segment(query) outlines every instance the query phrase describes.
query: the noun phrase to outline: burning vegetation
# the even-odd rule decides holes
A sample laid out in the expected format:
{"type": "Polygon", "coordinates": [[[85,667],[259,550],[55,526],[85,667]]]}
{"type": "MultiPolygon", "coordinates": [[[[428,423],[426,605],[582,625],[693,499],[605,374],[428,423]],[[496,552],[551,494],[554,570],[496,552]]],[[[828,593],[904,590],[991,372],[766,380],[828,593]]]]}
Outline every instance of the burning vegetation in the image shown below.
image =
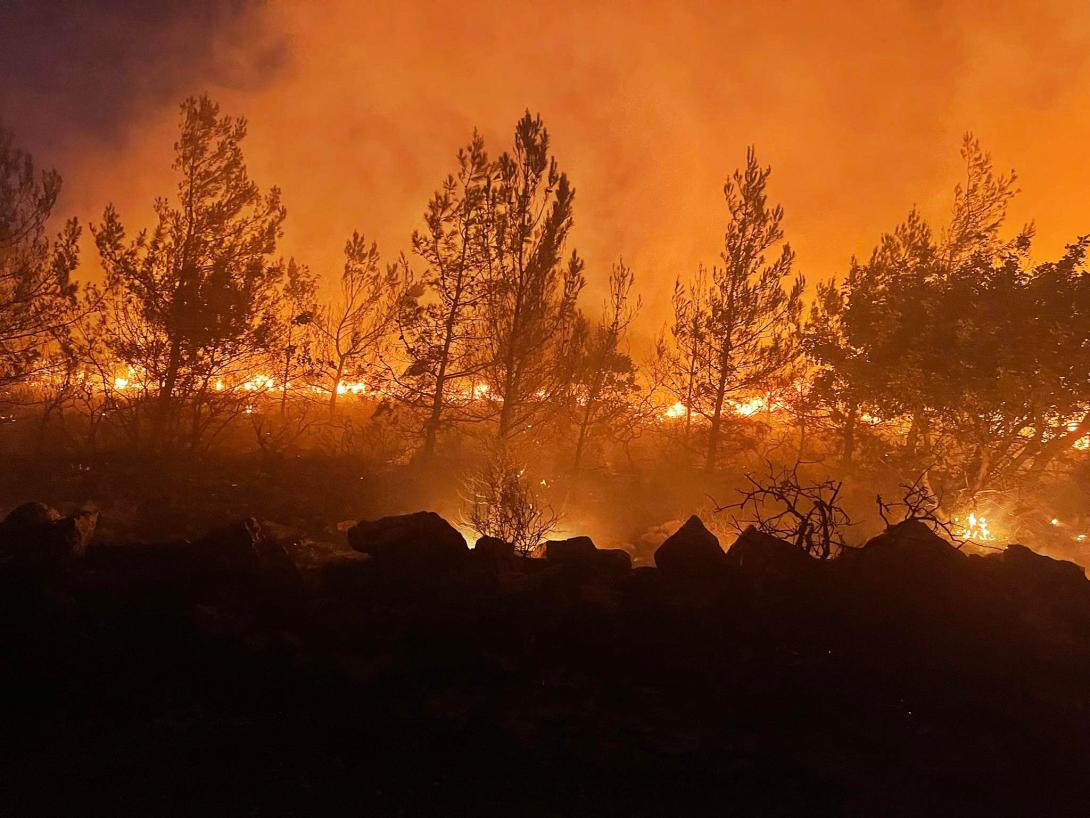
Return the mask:
{"type": "MultiPolygon", "coordinates": [[[[442,503],[457,503],[460,485],[501,459],[531,482],[564,487],[550,500],[557,514],[585,518],[588,483],[661,480],[661,462],[688,492],[665,492],[646,528],[685,513],[702,495],[745,488],[739,477],[765,461],[798,474],[801,486],[843,486],[838,498],[867,533],[879,524],[872,500],[923,473],[942,515],[976,544],[1028,539],[1047,549],[1083,560],[1090,411],[1090,280],[1085,267],[1087,240],[1079,236],[1056,261],[1032,259],[1032,224],[1009,235],[1004,222],[1017,177],[999,173],[975,138],[964,139],[965,180],[955,187],[949,222],[935,229],[915,210],[842,275],[807,287],[783,230],[784,211],[770,197],[771,171],[752,150],[724,186],[724,238],[720,261],[676,279],[672,313],[649,346],[629,331],[642,309],[636,273],[620,259],[608,271],[588,270],[571,246],[575,189],[554,158],[543,120],[528,113],[516,124],[512,145],[494,156],[475,133],[438,186],[403,254],[386,256],[358,231],[346,241],[340,273],[324,276],[276,250],[288,212],[278,191],[251,180],[243,157],[247,125],[203,96],[183,102],[173,164],[178,189],[155,201],[155,224],[133,231],[112,205],[90,229],[103,277],[82,273],[79,223],[52,226],[61,177],[38,169],[5,131],[0,144],[0,395],[4,406],[3,444],[11,453],[61,454],[85,464],[110,453],[212,457],[256,451],[263,457],[354,457],[374,469],[425,468],[445,476],[442,503]],[[588,276],[600,278],[605,303],[595,309],[582,295],[588,276]]],[[[739,524],[764,519],[753,505],[727,505],[739,524]]],[[[640,530],[610,530],[617,543],[635,543],[640,530]]]]}

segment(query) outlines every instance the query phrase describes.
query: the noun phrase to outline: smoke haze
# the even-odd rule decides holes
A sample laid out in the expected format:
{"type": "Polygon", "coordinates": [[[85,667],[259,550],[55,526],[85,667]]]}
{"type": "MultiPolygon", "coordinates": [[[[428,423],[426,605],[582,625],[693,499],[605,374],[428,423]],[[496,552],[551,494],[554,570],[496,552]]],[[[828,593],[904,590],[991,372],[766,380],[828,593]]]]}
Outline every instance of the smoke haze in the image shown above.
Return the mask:
{"type": "Polygon", "coordinates": [[[600,296],[607,267],[620,254],[635,270],[647,305],[640,327],[653,331],[664,318],[674,277],[716,260],[726,218],[721,185],[753,142],[762,161],[772,165],[771,196],[785,205],[787,236],[798,252],[798,269],[813,280],[842,272],[851,253],[863,253],[915,203],[936,221],[943,218],[960,175],[959,140],[964,130],[976,131],[1001,168],[1017,167],[1023,192],[1012,209],[1015,223],[1037,219],[1041,257],[1088,231],[1083,194],[1090,188],[1090,166],[1080,160],[1090,139],[1090,12],[1078,3],[1013,4],[920,2],[844,3],[559,3],[524,5],[477,1],[434,4],[259,2],[148,3],[122,0],[77,3],[1,0],[0,10],[0,116],[42,163],[57,166],[67,181],[61,211],[94,221],[111,200],[133,228],[149,220],[153,198],[173,189],[169,167],[180,98],[205,91],[251,123],[247,151],[253,177],[263,186],[281,185],[289,213],[284,249],[327,275],[338,271],[344,239],[355,228],[376,239],[387,258],[406,248],[429,195],[453,166],[454,153],[479,127],[493,155],[508,147],[514,122],[525,108],[544,115],[560,163],[577,188],[575,244],[588,261],[588,308],[600,296]]]}

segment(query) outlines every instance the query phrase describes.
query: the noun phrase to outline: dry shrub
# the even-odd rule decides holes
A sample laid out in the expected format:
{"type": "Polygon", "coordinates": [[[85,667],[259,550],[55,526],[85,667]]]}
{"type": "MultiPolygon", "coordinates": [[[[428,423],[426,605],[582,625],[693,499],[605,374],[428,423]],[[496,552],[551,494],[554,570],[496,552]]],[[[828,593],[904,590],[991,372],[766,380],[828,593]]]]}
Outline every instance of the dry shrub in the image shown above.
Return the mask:
{"type": "Polygon", "coordinates": [[[549,504],[540,500],[526,476],[525,467],[516,462],[510,454],[501,451],[488,459],[483,468],[469,476],[465,482],[463,494],[463,516],[465,523],[480,535],[494,537],[512,544],[517,552],[524,555],[532,554],[559,522],[560,517],[549,504]]]}

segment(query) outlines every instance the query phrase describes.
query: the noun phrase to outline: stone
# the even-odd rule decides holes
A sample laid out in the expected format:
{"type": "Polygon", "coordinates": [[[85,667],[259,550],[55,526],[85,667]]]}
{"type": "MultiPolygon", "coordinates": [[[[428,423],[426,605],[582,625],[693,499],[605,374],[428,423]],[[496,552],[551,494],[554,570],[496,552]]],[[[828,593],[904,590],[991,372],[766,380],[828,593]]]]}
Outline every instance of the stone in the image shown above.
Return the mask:
{"type": "Polygon", "coordinates": [[[675,577],[694,577],[709,571],[719,571],[726,567],[726,556],[714,534],[708,531],[698,516],[693,515],[673,534],[665,540],[655,553],[655,563],[664,575],[675,577]]]}
{"type": "Polygon", "coordinates": [[[594,558],[598,550],[589,536],[578,536],[562,540],[548,540],[545,545],[545,558],[550,561],[565,562],[577,562],[594,558]]]}
{"type": "Polygon", "coordinates": [[[448,567],[467,557],[469,550],[464,538],[450,523],[434,512],[422,511],[411,514],[385,517],[372,521],[361,521],[348,531],[348,541],[352,548],[371,557],[378,563],[397,564],[425,569],[429,567],[448,567]]]}
{"type": "Polygon", "coordinates": [[[751,525],[745,529],[731,546],[726,555],[727,564],[738,570],[759,575],[774,575],[782,577],[799,576],[812,570],[818,563],[800,548],[791,543],[759,530],[751,525]]]}

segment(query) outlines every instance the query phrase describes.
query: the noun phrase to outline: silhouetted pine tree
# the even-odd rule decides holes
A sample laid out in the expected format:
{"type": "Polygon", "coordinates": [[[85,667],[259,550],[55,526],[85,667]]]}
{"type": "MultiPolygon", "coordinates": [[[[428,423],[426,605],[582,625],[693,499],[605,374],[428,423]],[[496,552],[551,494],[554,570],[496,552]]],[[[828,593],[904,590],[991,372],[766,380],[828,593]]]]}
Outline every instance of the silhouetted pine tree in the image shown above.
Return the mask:
{"type": "Polygon", "coordinates": [[[93,229],[111,293],[103,329],[106,349],[122,363],[135,367],[153,406],[152,429],[158,443],[195,443],[222,412],[235,408],[229,390],[217,391],[217,382],[248,375],[254,360],[268,353],[268,339],[278,312],[276,284],[282,269],[272,258],[286,213],[276,187],[263,194],[248,175],[241,146],[246,134],[246,120],[222,115],[217,104],[205,96],[187,99],[181,106],[181,123],[173,167],[179,176],[176,198],[155,201],[156,226],[129,239],[115,208],[108,206],[102,224],[93,229]]]}

